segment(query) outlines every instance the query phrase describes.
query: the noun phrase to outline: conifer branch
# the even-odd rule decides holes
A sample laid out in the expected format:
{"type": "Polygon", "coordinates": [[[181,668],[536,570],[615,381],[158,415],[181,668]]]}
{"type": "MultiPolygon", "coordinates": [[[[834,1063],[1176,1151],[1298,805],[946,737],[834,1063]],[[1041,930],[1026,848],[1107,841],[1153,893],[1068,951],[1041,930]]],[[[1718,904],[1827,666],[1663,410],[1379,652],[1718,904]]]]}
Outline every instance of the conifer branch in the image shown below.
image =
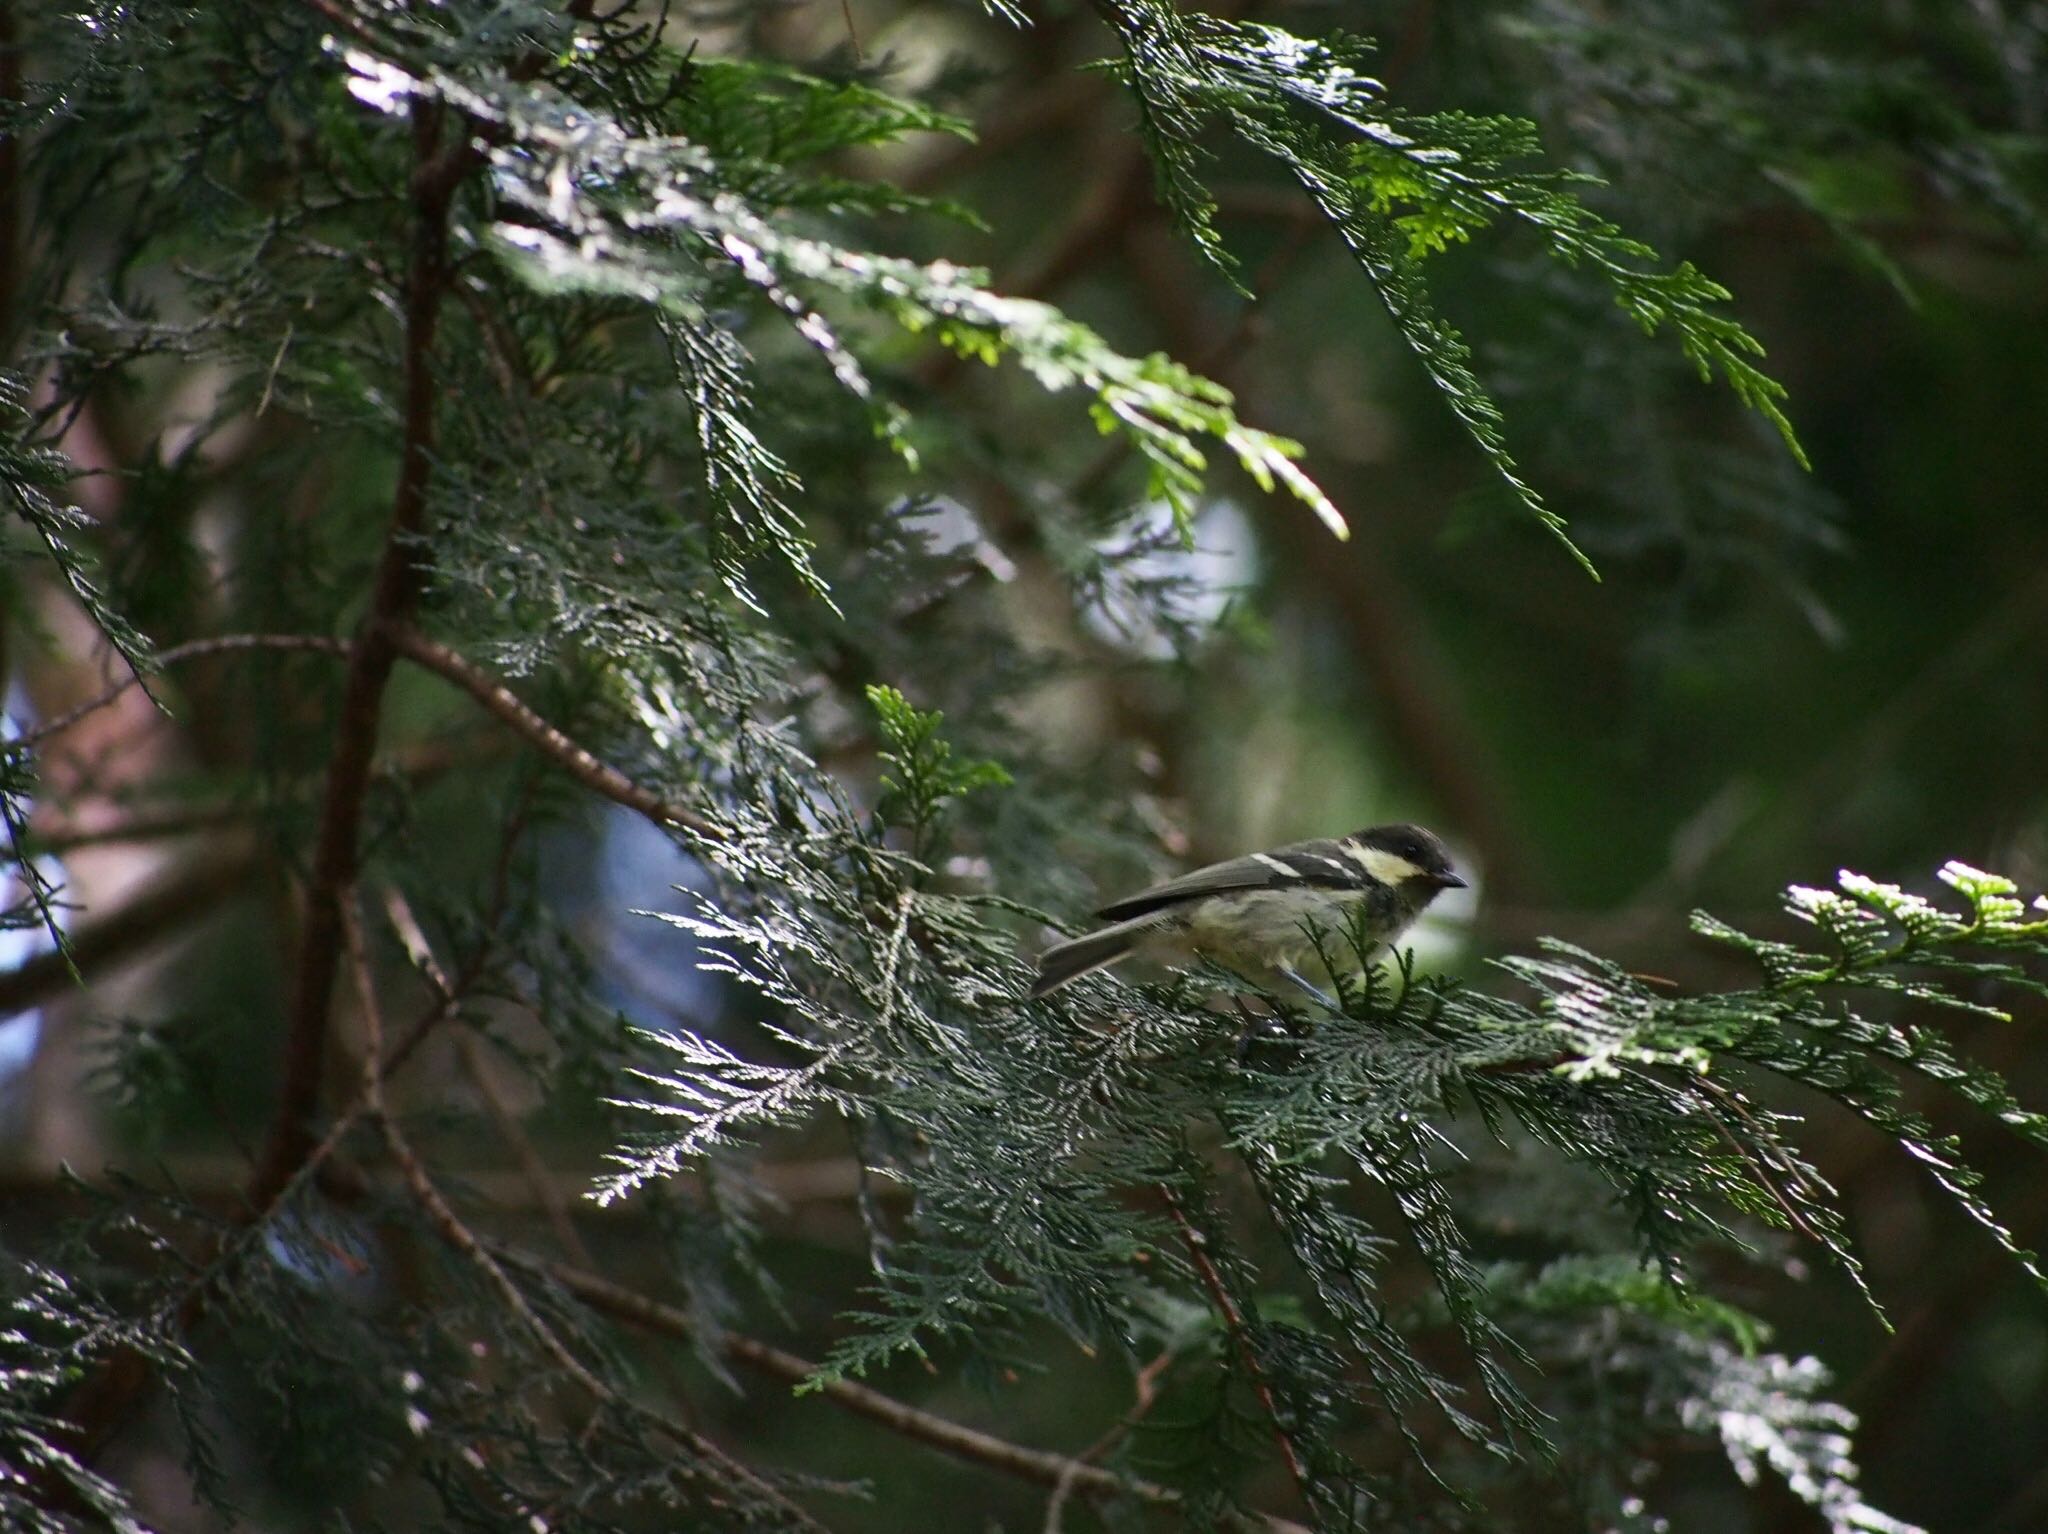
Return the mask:
{"type": "MultiPolygon", "coordinates": [[[[453,1041],[464,1072],[480,1097],[499,1135],[511,1151],[532,1196],[550,1223],[563,1250],[583,1267],[596,1265],[570,1217],[567,1199],[561,1193],[495,1076],[492,1064],[473,1029],[458,1026],[453,1041]]],[[[381,892],[389,923],[418,970],[443,1002],[452,1002],[455,993],[452,981],[438,960],[404,894],[396,885],[387,884],[381,892]]]]}
{"type": "MultiPolygon", "coordinates": [[[[793,1386],[860,1415],[878,1483],[930,1446],[1038,1490],[1048,1534],[1087,1520],[1218,1523],[1243,1487],[1330,1526],[1655,1519],[1655,1472],[1680,1440],[1720,1443],[1740,1479],[1778,1475],[1835,1530],[1899,1530],[1860,1491],[1848,1411],[1723,1295],[1745,1245],[1794,1231],[1857,1277],[1853,1194],[1830,1183],[1825,1128],[1771,1106],[1803,1085],[1907,1152],[2007,1263],[2046,1272],[1919,1095],[1927,1084],[2044,1149],[2048,1120],[2017,1100],[2007,998],[2048,994],[2048,900],[1960,866],[1940,904],[1853,875],[1790,900],[1809,934],[1699,922],[1758,968],[1691,988],[1549,940],[1455,977],[1397,962],[1334,986],[1330,1012],[1227,1034],[1230,974],[1104,975],[1032,1002],[1017,929],[1082,910],[1084,889],[1193,834],[1180,812],[1272,756],[1184,754],[1228,696],[1197,684],[1271,599],[1327,583],[1302,639],[1350,620],[1391,723],[1496,894],[1513,845],[1456,719],[1457,679],[1397,635],[1426,627],[1291,525],[1250,524],[1282,583],[1216,617],[1217,566],[1182,553],[1228,519],[1214,472],[1229,462],[1343,525],[1288,443],[1238,412],[1351,424],[1357,351],[1315,334],[1287,378],[1211,379],[1171,359],[1230,358],[1264,319],[1256,299],[1232,320],[1171,256],[1142,176],[1224,279],[1258,293],[1332,225],[1354,260],[1285,281],[1325,331],[1364,320],[1375,292],[1499,486],[1547,523],[1550,476],[1604,557],[1695,551],[1673,578],[1710,596],[1733,569],[1784,576],[1785,482],[1713,429],[1724,467],[1684,456],[1631,318],[1783,429],[1782,398],[1716,285],[1633,242],[1607,213],[1696,237],[1683,209],[1747,205],[1718,153],[1650,199],[1621,183],[1587,204],[1574,165],[1638,171],[1673,117],[1697,140],[1827,171],[1917,158],[1860,130],[1814,135],[1734,86],[1731,63],[1677,48],[1615,93],[1613,29],[1563,21],[1512,41],[1581,92],[1491,81],[1484,115],[1407,110],[1364,41],[1140,0],[1092,0],[1122,56],[1045,99],[1084,104],[1082,174],[1049,220],[1041,167],[922,194],[901,171],[965,123],[863,71],[735,46],[681,53],[658,5],[225,1],[209,7],[13,8],[0,150],[20,161],[26,377],[0,376],[0,513],[145,679],[139,624],[195,639],[161,663],[240,648],[337,656],[208,672],[316,687],[206,687],[194,726],[38,784],[37,758],[143,707],[123,683],[0,754],[19,892],[0,927],[56,929],[45,832],[189,805],[227,806],[250,842],[288,832],[308,885],[280,1002],[241,955],[201,947],[121,1007],[86,1093],[139,1122],[126,1178],[40,1185],[27,1285],[1,1278],[0,1458],[38,1468],[55,1495],[0,1475],[0,1524],[43,1534],[143,1518],[121,1469],[180,1460],[194,1501],[229,1517],[351,1454],[348,1520],[401,1498],[415,1522],[693,1519],[725,1529],[804,1525],[823,1451],[764,1478],[645,1410],[676,1337],[774,1421],[793,1386]],[[996,1368],[1057,1334],[1019,1407],[1078,1401],[1107,1350],[1137,1381],[1056,1454],[960,1427],[868,1388],[902,1354],[996,1368]],[[495,1244],[574,1253],[573,1166],[605,1156],[667,1308],[495,1244]],[[430,794],[390,761],[409,664],[467,694],[443,740],[515,751],[513,769],[430,794]],[[564,900],[554,832],[595,795],[656,823],[678,885],[604,848],[601,911],[564,900]],[[266,1141],[254,1178],[175,1134],[266,1033],[283,1043],[279,1101],[217,1128],[266,1141]],[[1308,216],[1233,254],[1217,177],[1246,174],[1228,140],[1268,157],[1308,216]],[[1105,333],[1033,298],[1121,248],[1157,303],[1105,333]],[[795,1291],[846,1318],[819,1365],[727,1329],[795,1291]],[[482,1100],[405,1099],[386,1083],[452,1023],[482,1100]],[[967,269],[929,216],[1005,220],[1027,198],[1031,245],[984,245],[1004,282],[967,269]],[[918,390],[918,345],[995,367],[988,389],[918,390]],[[608,952],[625,904],[672,904],[644,956],[608,952]],[[843,1131],[858,1159],[790,1168],[774,1158],[843,1131]],[[356,902],[377,887],[424,994],[356,902]],[[1718,88],[1649,106],[1646,90],[1703,64],[1718,88]],[[1966,1012],[1991,1060],[1966,1058],[1936,1009],[1966,1012]],[[1106,92],[1137,104],[1136,136],[1096,118],[1106,92]],[[81,466],[128,491],[65,499],[81,466]],[[1480,259],[1506,295],[1440,276],[1480,259]],[[791,1213],[777,1193],[858,1203],[791,1213]]],[[[1420,504],[1459,461],[1411,435],[1397,489],[1420,504]]],[[[1037,75],[1065,69],[1082,34],[1063,21],[1026,44],[1037,75]]],[[[1348,746],[1259,706],[1259,742],[1348,746]]],[[[89,958],[119,948],[114,902],[77,916],[89,958]]]]}
{"type": "Polygon", "coordinates": [[[366,1035],[359,1102],[362,1111],[375,1122],[395,1166],[429,1223],[454,1250],[476,1268],[539,1347],[598,1407],[616,1409],[641,1418],[675,1440],[695,1456],[715,1463],[778,1511],[787,1527],[825,1534],[824,1527],[784,1495],[697,1432],[627,1400],[583,1362],[537,1310],[487,1246],[467,1225],[443,1196],[387,1106],[383,1094],[384,1032],[379,998],[369,959],[355,890],[346,890],[338,907],[346,951],[358,995],[366,1035]]]}
{"type": "Polygon", "coordinates": [[[447,1243],[477,1267],[542,1348],[595,1402],[609,1402],[614,1395],[560,1339],[495,1259],[442,1196],[386,1106],[382,1089],[384,1038],[380,1001],[370,967],[356,893],[347,889],[338,905],[340,923],[367,1039],[362,1055],[361,1100],[364,1112],[374,1120],[396,1167],[416,1202],[447,1243]]]}
{"type": "MultiPolygon", "coordinates": [[[[249,650],[305,651],[335,654],[349,653],[349,642],[331,636],[282,634],[229,634],[191,640],[152,654],[150,673],[184,662],[219,654],[249,650]]],[[[103,692],[24,734],[14,746],[32,748],[71,728],[85,718],[112,703],[145,680],[145,675],[132,673],[107,687],[103,692]]]]}
{"type": "Polygon", "coordinates": [[[637,812],[659,826],[679,826],[697,835],[717,839],[723,834],[706,818],[637,785],[542,718],[511,691],[462,655],[406,625],[393,628],[389,637],[397,652],[465,691],[485,709],[582,784],[601,795],[637,812]]]}
{"type": "Polygon", "coordinates": [[[1313,1510],[1316,1504],[1313,1485],[1304,1462],[1284,1422],[1273,1389],[1247,1331],[1244,1318],[1228,1292],[1207,1249],[1207,1238],[1191,1222],[1181,1201],[1168,1185],[1161,1183],[1158,1188],[1199,1277],[1240,1356],[1255,1391],[1267,1415],[1285,1465],[1305,1505],[1313,1510]]]}
{"type": "MultiPolygon", "coordinates": [[[[391,625],[384,641],[393,651],[465,691],[488,712],[593,792],[636,811],[658,825],[677,825],[708,838],[720,835],[718,828],[703,816],[643,789],[541,717],[510,690],[464,656],[406,624],[391,625]]],[[[205,637],[171,647],[153,656],[156,669],[219,654],[251,650],[299,651],[351,656],[351,642],[330,636],[281,634],[236,634],[205,637]]],[[[33,747],[65,731],[141,683],[142,678],[132,674],[111,685],[100,694],[26,734],[14,747],[33,747]]]]}
{"type": "MultiPolygon", "coordinates": [[[[858,1382],[821,1375],[821,1365],[741,1333],[726,1332],[717,1340],[727,1356],[763,1374],[812,1391],[855,1413],[941,1451],[1050,1488],[1066,1485],[1091,1498],[1133,1497],[1157,1508],[1175,1508],[1185,1501],[1176,1490],[1145,1479],[1117,1474],[1081,1459],[1019,1445],[916,1408],[858,1382]]],[[[688,1342],[702,1330],[683,1312],[607,1278],[559,1263],[508,1253],[508,1258],[543,1274],[592,1308],[647,1330],[688,1342]]],[[[1298,1523],[1276,1515],[1261,1514],[1254,1521],[1271,1534],[1307,1534],[1298,1523]]]]}
{"type": "MultiPolygon", "coordinates": [[[[375,1099],[380,1101],[382,1086],[436,1027],[455,1013],[481,966],[473,964],[441,991],[386,1056],[374,1047],[365,1051],[363,1085],[284,1180],[262,1203],[255,1202],[245,1181],[235,1195],[238,1236],[209,1250],[206,1267],[187,1289],[173,1310],[178,1332],[189,1333],[205,1313],[209,1290],[224,1280],[250,1248],[252,1240],[269,1228],[294,1193],[321,1172],[375,1099]]],[[[80,1460],[89,1466],[120,1426],[150,1382],[155,1368],[150,1359],[133,1346],[115,1348],[66,1398],[60,1413],[80,1460]]]]}

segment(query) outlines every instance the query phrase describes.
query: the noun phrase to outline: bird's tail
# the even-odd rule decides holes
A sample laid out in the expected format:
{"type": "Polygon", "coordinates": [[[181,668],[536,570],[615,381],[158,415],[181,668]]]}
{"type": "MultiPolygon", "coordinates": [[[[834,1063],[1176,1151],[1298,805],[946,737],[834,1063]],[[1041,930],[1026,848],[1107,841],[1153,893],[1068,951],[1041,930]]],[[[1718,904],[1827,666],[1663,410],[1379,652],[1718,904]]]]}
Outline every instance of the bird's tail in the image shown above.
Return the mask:
{"type": "Polygon", "coordinates": [[[1149,912],[1146,917],[1117,924],[1049,947],[1038,959],[1039,973],[1029,993],[1032,999],[1040,998],[1085,975],[1112,964],[1127,956],[1145,931],[1157,922],[1149,912]]]}

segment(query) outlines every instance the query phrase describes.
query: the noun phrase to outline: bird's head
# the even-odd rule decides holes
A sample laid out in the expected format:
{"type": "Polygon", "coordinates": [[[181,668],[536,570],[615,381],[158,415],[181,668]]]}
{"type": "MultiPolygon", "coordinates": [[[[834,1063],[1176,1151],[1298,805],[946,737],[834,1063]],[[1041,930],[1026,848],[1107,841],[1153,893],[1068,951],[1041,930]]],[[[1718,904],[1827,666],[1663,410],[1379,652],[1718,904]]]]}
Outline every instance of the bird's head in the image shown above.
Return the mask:
{"type": "Polygon", "coordinates": [[[1347,852],[1369,875],[1412,896],[1421,905],[1446,888],[1467,888],[1467,881],[1453,869],[1448,851],[1436,834],[1414,824],[1399,823],[1366,828],[1343,839],[1347,852]]]}

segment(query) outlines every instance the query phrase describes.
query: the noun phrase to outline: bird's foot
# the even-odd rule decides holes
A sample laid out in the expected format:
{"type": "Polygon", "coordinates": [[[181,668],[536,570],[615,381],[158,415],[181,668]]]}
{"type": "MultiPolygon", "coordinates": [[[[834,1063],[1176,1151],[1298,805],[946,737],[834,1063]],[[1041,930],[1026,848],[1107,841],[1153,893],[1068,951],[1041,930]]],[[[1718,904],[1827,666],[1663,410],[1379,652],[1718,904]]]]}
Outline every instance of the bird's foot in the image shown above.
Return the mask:
{"type": "Polygon", "coordinates": [[[1342,1010],[1337,1001],[1290,966],[1284,965],[1275,966],[1277,973],[1312,999],[1327,1012],[1340,1015],[1342,1010]]]}

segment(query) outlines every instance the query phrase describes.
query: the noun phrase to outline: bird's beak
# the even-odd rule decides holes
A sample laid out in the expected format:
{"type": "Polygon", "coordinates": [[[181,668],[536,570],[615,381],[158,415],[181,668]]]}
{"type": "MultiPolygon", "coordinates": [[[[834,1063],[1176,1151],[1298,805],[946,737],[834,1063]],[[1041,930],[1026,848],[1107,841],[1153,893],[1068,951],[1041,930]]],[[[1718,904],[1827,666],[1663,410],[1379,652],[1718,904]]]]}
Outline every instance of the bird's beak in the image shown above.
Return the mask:
{"type": "Polygon", "coordinates": [[[1447,872],[1435,877],[1435,883],[1439,889],[1461,889],[1469,887],[1468,881],[1454,872],[1447,872]]]}

